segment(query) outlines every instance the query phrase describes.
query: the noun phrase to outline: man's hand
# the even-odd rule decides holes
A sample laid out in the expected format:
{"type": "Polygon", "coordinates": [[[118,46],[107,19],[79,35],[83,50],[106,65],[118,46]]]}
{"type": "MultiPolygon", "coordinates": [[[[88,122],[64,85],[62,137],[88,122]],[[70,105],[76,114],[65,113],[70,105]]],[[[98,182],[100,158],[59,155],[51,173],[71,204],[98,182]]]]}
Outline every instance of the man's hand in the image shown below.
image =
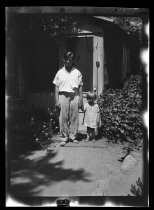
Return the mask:
{"type": "Polygon", "coordinates": [[[83,100],[79,98],[79,103],[78,104],[79,108],[82,108],[83,106],[83,100]]]}
{"type": "Polygon", "coordinates": [[[84,108],[83,104],[80,108],[82,111],[83,113],[85,111],[84,108]]]}
{"type": "Polygon", "coordinates": [[[78,105],[80,109],[83,105],[83,88],[81,84],[79,87],[79,100],[78,105]]]}
{"type": "Polygon", "coordinates": [[[55,107],[60,108],[61,107],[59,102],[56,102],[55,105],[55,107]]]}
{"type": "Polygon", "coordinates": [[[56,102],[55,106],[56,112],[58,116],[60,115],[60,111],[61,107],[59,102],[56,102]]]}

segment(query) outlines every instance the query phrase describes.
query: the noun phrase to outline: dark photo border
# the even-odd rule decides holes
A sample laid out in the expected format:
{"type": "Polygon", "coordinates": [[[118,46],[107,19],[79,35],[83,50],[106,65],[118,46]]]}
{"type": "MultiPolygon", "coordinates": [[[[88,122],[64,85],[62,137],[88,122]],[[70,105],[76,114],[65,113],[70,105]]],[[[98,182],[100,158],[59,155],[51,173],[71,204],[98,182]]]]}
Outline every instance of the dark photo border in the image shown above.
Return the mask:
{"type": "MultiPolygon", "coordinates": [[[[60,200],[68,199],[70,203],[78,202],[77,207],[87,206],[88,207],[107,207],[108,204],[112,206],[121,206],[148,207],[149,203],[149,159],[148,161],[149,145],[148,132],[149,128],[144,124],[144,150],[143,154],[144,164],[143,176],[144,184],[144,190],[143,197],[127,196],[117,196],[119,197],[113,196],[75,196],[63,198],[55,197],[17,197],[13,198],[9,193],[9,171],[10,167],[9,162],[9,158],[6,152],[6,186],[7,184],[6,193],[6,206],[9,199],[12,199],[17,203],[29,206],[39,206],[43,207],[45,203],[49,205],[46,206],[53,207],[57,207],[57,200],[62,199],[60,200]]],[[[149,18],[150,8],[140,8],[136,9],[127,7],[128,8],[122,7],[108,7],[86,6],[15,6],[11,4],[5,7],[5,16],[21,13],[42,13],[65,14],[71,14],[69,15],[79,14],[89,16],[93,15],[104,16],[135,17],[139,17],[143,18],[145,22],[144,25],[149,24],[149,18]]],[[[144,109],[145,112],[149,112],[148,107],[148,89],[149,83],[148,85],[147,78],[146,65],[141,59],[141,64],[143,69],[144,81],[143,93],[144,109]]],[[[146,48],[149,46],[145,46],[145,50],[146,48]]],[[[5,39],[7,36],[6,32],[5,39]]],[[[146,37],[146,34],[143,35],[146,37]]]]}

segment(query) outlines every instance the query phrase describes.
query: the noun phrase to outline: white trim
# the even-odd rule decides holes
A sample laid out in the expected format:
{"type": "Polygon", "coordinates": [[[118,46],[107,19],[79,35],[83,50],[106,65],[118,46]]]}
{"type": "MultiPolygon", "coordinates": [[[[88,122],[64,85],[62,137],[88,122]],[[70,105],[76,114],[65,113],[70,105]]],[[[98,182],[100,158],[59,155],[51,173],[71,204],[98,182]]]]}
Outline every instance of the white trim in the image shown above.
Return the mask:
{"type": "Polygon", "coordinates": [[[114,22],[114,19],[112,18],[101,16],[95,16],[93,17],[97,18],[111,22],[114,22]]]}

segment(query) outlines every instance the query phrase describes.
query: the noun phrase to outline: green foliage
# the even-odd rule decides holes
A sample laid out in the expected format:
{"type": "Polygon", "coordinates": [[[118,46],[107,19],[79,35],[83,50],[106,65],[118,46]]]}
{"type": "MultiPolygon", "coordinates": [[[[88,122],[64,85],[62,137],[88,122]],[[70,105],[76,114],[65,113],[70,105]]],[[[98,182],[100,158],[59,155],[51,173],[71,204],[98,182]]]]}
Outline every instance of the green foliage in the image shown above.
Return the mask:
{"type": "Polygon", "coordinates": [[[17,154],[32,150],[41,149],[47,148],[53,141],[52,136],[59,131],[57,115],[54,111],[52,112],[50,108],[49,111],[48,116],[43,116],[43,114],[42,113],[38,113],[34,111],[30,115],[30,113],[25,111],[24,113],[19,112],[14,114],[8,124],[8,137],[10,149],[12,153],[13,154],[17,154]]]}
{"type": "MultiPolygon", "coordinates": [[[[143,196],[143,184],[140,178],[140,176],[137,181],[136,182],[136,183],[138,187],[136,187],[136,186],[132,184],[131,187],[130,191],[136,196],[143,196]]],[[[128,196],[130,196],[129,194],[128,196]]]]}
{"type": "Polygon", "coordinates": [[[112,89],[106,90],[101,94],[98,102],[99,104],[101,116],[101,121],[102,123],[101,128],[101,132],[105,137],[114,142],[117,142],[118,140],[123,141],[128,141],[135,144],[136,145],[143,140],[143,131],[141,111],[142,107],[142,94],[141,90],[142,82],[142,77],[139,75],[136,76],[130,76],[130,77],[124,84],[122,89],[118,89],[114,90],[112,89]]]}
{"type": "Polygon", "coordinates": [[[32,30],[38,28],[42,30],[43,31],[45,31],[50,34],[51,37],[59,36],[63,36],[66,34],[70,33],[74,33],[76,34],[80,32],[80,23],[79,18],[78,18],[74,15],[56,14],[45,14],[42,16],[36,16],[35,14],[31,14],[30,18],[28,19],[29,23],[29,28],[32,30]]]}
{"type": "Polygon", "coordinates": [[[142,19],[139,17],[114,17],[114,20],[116,24],[117,24],[127,32],[133,35],[134,36],[136,36],[141,29],[142,31],[143,26],[142,19]]]}

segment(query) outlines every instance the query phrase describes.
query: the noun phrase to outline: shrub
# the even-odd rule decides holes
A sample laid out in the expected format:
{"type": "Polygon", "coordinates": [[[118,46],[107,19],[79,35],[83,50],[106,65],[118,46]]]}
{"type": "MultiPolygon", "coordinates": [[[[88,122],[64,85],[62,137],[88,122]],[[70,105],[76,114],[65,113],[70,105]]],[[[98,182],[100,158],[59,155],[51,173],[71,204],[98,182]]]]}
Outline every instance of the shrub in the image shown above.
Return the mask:
{"type": "Polygon", "coordinates": [[[44,149],[45,148],[52,143],[53,139],[52,140],[53,135],[59,131],[59,125],[56,113],[51,111],[51,109],[48,110],[50,110],[48,114],[48,116],[43,116],[43,113],[39,113],[36,111],[31,112],[33,113],[25,112],[14,112],[14,113],[8,124],[8,137],[10,149],[12,153],[13,154],[17,154],[32,150],[40,149],[44,149]]]}
{"type": "Polygon", "coordinates": [[[117,142],[118,140],[123,141],[128,141],[134,143],[136,146],[143,138],[143,126],[141,113],[142,107],[142,93],[141,89],[142,83],[142,77],[139,75],[135,76],[131,75],[129,79],[125,82],[122,89],[118,89],[114,90],[113,89],[105,90],[100,96],[100,97],[98,101],[100,109],[101,117],[101,132],[105,137],[114,142],[117,142]]]}
{"type": "MultiPolygon", "coordinates": [[[[130,190],[132,193],[133,194],[136,196],[143,196],[143,183],[140,178],[140,176],[136,182],[137,186],[137,188],[135,185],[131,184],[131,189],[130,190]]],[[[128,196],[130,196],[129,194],[128,196]]]]}

